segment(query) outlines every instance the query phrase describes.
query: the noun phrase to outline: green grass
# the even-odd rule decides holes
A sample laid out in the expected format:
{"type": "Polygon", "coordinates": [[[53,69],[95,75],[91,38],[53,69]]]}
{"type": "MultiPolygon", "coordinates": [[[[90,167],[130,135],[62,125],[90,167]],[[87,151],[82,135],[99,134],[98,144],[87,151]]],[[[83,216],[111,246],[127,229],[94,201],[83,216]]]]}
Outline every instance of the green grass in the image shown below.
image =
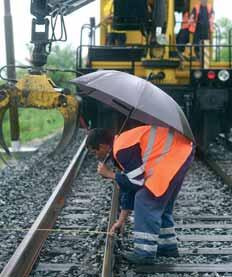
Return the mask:
{"type": "MultiPolygon", "coordinates": [[[[29,108],[27,109],[19,109],[19,113],[20,135],[20,142],[23,143],[30,141],[36,138],[42,138],[56,132],[63,127],[64,121],[62,115],[56,110],[41,110],[29,108]]],[[[3,130],[6,143],[10,146],[10,131],[9,118],[9,114],[7,113],[4,118],[3,125],[3,130]]]]}

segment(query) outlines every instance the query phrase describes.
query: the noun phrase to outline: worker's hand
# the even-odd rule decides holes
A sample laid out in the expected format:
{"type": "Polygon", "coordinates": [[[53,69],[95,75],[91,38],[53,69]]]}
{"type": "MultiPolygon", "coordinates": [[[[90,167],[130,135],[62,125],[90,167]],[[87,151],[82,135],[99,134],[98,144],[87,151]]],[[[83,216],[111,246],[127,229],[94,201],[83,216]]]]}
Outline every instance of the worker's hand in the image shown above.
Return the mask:
{"type": "Polygon", "coordinates": [[[97,171],[100,175],[106,178],[113,179],[115,179],[115,173],[104,164],[105,163],[99,162],[98,164],[97,171]]]}
{"type": "Polygon", "coordinates": [[[122,234],[124,229],[125,223],[126,222],[122,222],[118,220],[118,221],[115,222],[112,226],[110,230],[110,235],[112,236],[116,233],[120,233],[122,234]]]}

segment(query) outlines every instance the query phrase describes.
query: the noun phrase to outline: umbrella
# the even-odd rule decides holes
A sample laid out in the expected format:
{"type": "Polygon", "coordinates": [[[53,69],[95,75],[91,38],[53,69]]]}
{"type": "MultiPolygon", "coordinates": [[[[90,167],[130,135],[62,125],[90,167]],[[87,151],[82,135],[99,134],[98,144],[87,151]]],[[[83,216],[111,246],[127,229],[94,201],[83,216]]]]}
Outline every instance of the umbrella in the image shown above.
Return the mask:
{"type": "Polygon", "coordinates": [[[194,139],[191,129],[184,113],[180,107],[172,98],[159,88],[148,81],[133,75],[124,72],[113,70],[101,70],[87,74],[70,81],[72,83],[78,85],[81,91],[80,96],[88,96],[98,100],[112,107],[131,118],[149,125],[156,125],[166,127],[172,127],[193,141],[194,139]]]}

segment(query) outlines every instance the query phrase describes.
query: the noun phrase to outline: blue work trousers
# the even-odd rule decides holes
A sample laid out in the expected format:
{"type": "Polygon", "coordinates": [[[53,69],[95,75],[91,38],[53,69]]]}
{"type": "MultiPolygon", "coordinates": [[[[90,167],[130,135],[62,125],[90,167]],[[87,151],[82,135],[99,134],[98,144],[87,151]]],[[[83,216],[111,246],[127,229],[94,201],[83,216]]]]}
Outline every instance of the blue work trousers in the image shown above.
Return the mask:
{"type": "Polygon", "coordinates": [[[162,197],[155,197],[145,186],[136,193],[135,198],[135,205],[134,209],[135,215],[134,238],[134,250],[136,254],[144,256],[156,256],[157,251],[167,252],[177,249],[177,241],[174,227],[173,208],[175,200],[179,192],[185,176],[193,160],[194,154],[194,149],[191,154],[172,180],[168,189],[162,197]]]}

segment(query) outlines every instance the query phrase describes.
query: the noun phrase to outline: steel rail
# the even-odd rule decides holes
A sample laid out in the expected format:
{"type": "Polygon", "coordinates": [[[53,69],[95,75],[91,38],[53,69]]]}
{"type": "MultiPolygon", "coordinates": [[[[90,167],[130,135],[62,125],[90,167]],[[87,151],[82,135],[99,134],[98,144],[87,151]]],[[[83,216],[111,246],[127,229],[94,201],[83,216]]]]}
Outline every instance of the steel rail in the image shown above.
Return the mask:
{"type": "Polygon", "coordinates": [[[230,186],[231,188],[232,186],[232,177],[227,174],[217,162],[210,158],[206,157],[204,157],[204,162],[218,175],[222,178],[223,182],[230,186]]]}
{"type": "Polygon", "coordinates": [[[111,277],[113,276],[113,272],[114,262],[115,261],[113,253],[114,247],[114,238],[109,234],[112,224],[116,221],[117,217],[119,202],[119,190],[116,185],[114,185],[113,194],[112,196],[111,209],[109,217],[105,246],[103,262],[102,273],[101,277],[111,277]]]}
{"type": "Polygon", "coordinates": [[[223,145],[223,146],[229,150],[230,151],[232,151],[232,141],[223,134],[219,134],[218,139],[223,145]]]}
{"type": "Polygon", "coordinates": [[[85,138],[61,179],[41,212],[24,238],[4,268],[0,275],[0,277],[10,277],[27,276],[29,275],[36,260],[39,255],[40,251],[52,228],[65,203],[65,198],[67,194],[70,190],[72,183],[80,169],[82,163],[87,153],[87,149],[85,148],[85,144],[86,138],[85,138]]]}

